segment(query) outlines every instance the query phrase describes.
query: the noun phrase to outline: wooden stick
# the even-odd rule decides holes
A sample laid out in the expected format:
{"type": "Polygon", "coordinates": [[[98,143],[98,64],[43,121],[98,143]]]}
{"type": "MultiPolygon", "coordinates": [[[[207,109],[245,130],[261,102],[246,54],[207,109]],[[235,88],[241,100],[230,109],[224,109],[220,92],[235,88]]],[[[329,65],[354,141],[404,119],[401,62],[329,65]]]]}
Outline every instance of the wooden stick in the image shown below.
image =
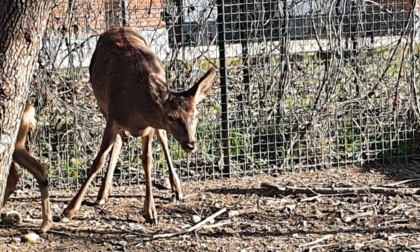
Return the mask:
{"type": "Polygon", "coordinates": [[[374,214],[374,212],[372,211],[368,211],[366,212],[353,214],[353,215],[342,217],[343,221],[347,223],[359,218],[366,216],[369,216],[374,214]]]}
{"type": "Polygon", "coordinates": [[[211,220],[225,212],[228,209],[224,208],[222,209],[208,217],[202,221],[191,227],[186,230],[181,231],[172,233],[158,234],[152,236],[151,238],[154,239],[162,238],[166,238],[174,236],[186,234],[196,230],[200,228],[211,220]]]}
{"type": "Polygon", "coordinates": [[[299,247],[304,247],[314,245],[323,241],[331,238],[332,237],[334,236],[330,234],[329,234],[327,235],[326,235],[322,237],[311,242],[299,245],[299,247]]]}
{"type": "Polygon", "coordinates": [[[336,187],[328,188],[322,187],[306,188],[302,187],[288,186],[284,187],[269,183],[265,182],[261,182],[261,188],[265,188],[277,191],[280,193],[288,195],[289,194],[302,194],[313,195],[322,194],[327,195],[348,194],[365,195],[374,193],[394,196],[399,195],[420,195],[420,188],[398,188],[376,187],[353,187],[355,188],[347,187],[336,187]]]}
{"type": "Polygon", "coordinates": [[[254,213],[258,212],[258,210],[257,206],[255,206],[250,208],[244,209],[234,210],[230,210],[228,213],[229,218],[230,218],[241,215],[246,214],[254,213]]]}
{"type": "Polygon", "coordinates": [[[223,220],[218,222],[214,224],[206,225],[203,226],[203,228],[208,229],[210,229],[226,225],[231,224],[232,222],[231,220],[227,219],[228,220],[223,220]]]}
{"type": "Polygon", "coordinates": [[[420,178],[413,178],[415,179],[411,179],[395,182],[396,183],[391,183],[384,185],[387,187],[392,187],[398,185],[412,182],[419,181],[420,181],[420,178]]]}
{"type": "Polygon", "coordinates": [[[305,202],[315,200],[321,197],[321,195],[317,194],[317,195],[301,199],[300,202],[305,202]]]}

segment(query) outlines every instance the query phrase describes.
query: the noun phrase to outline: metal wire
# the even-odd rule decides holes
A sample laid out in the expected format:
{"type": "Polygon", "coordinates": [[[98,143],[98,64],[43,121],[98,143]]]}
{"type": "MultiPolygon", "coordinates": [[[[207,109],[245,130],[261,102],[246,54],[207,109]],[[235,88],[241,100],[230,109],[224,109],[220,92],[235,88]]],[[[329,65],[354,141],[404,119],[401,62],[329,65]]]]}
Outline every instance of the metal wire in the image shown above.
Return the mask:
{"type": "MultiPolygon", "coordinates": [[[[417,95],[419,79],[420,37],[419,26],[420,4],[414,4],[410,1],[350,1],[244,0],[214,1],[202,0],[148,1],[133,0],[117,1],[76,0],[72,1],[58,1],[52,14],[39,59],[39,70],[33,85],[31,99],[36,101],[38,112],[38,127],[30,142],[33,152],[49,169],[51,185],[57,188],[79,187],[98,150],[105,122],[97,107],[90,85],[87,70],[98,35],[110,27],[127,25],[139,28],[164,63],[171,90],[181,90],[190,86],[211,66],[218,66],[220,79],[216,90],[199,108],[201,116],[197,131],[199,151],[187,157],[174,140],[170,144],[174,163],[183,179],[206,179],[224,176],[241,176],[264,172],[272,174],[288,171],[304,171],[335,166],[361,165],[373,162],[408,162],[418,158],[420,151],[418,130],[419,102],[417,95]]],[[[126,137],[114,181],[120,184],[142,183],[140,140],[126,137]]],[[[167,168],[159,144],[154,144],[156,179],[166,175],[167,168]]]]}

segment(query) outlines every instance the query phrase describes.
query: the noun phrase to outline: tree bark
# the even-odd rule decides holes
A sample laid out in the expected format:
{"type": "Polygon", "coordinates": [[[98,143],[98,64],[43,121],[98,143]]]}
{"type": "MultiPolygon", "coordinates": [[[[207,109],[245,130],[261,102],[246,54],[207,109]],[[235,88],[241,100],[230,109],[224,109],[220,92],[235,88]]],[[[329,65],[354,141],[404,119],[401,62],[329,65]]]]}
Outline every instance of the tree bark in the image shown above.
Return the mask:
{"type": "Polygon", "coordinates": [[[0,3],[0,206],[3,206],[3,201],[7,178],[10,168],[12,157],[15,147],[15,143],[22,115],[26,102],[38,54],[41,47],[42,40],[54,1],[52,0],[2,0],[0,3]]]}

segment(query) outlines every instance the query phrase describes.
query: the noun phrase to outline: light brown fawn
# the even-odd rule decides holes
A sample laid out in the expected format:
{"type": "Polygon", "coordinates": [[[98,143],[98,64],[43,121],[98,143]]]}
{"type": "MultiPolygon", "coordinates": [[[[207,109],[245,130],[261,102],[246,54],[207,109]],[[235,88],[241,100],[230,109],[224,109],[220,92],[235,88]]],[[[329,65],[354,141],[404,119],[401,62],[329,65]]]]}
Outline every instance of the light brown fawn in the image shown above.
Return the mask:
{"type": "Polygon", "coordinates": [[[35,113],[35,109],[33,105],[28,103],[25,108],[20,126],[13,156],[13,160],[10,169],[5,192],[3,204],[5,205],[10,196],[15,190],[20,177],[16,167],[16,163],[29,171],[36,179],[39,185],[41,193],[42,209],[42,215],[43,221],[41,225],[41,232],[47,232],[52,226],[52,218],[50,209],[50,205],[48,187],[48,181],[45,167],[37,160],[29,154],[25,147],[26,138],[30,128],[36,126],[35,113]]]}
{"type": "Polygon", "coordinates": [[[180,181],[173,166],[169,152],[166,131],[173,136],[187,153],[196,150],[196,140],[195,135],[197,115],[196,105],[212,91],[212,85],[217,70],[212,67],[199,81],[188,90],[181,92],[171,92],[168,88],[164,70],[160,60],[150,49],[145,39],[133,28],[125,27],[111,29],[100,35],[89,69],[90,78],[99,107],[107,122],[99,152],[94,160],[86,180],[79,191],[63,212],[64,217],[72,218],[80,206],[83,198],[91,182],[104,165],[107,153],[111,152],[107,173],[98,194],[96,203],[101,204],[105,203],[111,191],[112,179],[115,167],[121,148],[123,131],[127,131],[134,137],[141,136],[142,146],[142,164],[145,171],[146,189],[146,194],[144,206],[144,215],[147,222],[152,223],[157,222],[157,216],[152,191],[152,183],[151,176],[153,162],[152,153],[152,142],[155,131],[163,148],[164,153],[170,172],[170,183],[177,200],[182,198],[180,181]]]}

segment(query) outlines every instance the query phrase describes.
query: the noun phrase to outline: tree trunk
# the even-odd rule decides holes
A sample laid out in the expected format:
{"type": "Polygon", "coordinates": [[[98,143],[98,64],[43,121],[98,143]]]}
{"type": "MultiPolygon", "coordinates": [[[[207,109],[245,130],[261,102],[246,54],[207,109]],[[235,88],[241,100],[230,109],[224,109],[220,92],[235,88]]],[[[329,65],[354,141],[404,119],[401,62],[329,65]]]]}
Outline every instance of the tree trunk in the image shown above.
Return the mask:
{"type": "Polygon", "coordinates": [[[54,1],[50,0],[2,0],[0,3],[0,208],[3,204],[3,201],[7,178],[8,176],[18,130],[23,110],[25,106],[28,94],[30,84],[35,68],[38,53],[41,47],[42,40],[54,1]]]}

